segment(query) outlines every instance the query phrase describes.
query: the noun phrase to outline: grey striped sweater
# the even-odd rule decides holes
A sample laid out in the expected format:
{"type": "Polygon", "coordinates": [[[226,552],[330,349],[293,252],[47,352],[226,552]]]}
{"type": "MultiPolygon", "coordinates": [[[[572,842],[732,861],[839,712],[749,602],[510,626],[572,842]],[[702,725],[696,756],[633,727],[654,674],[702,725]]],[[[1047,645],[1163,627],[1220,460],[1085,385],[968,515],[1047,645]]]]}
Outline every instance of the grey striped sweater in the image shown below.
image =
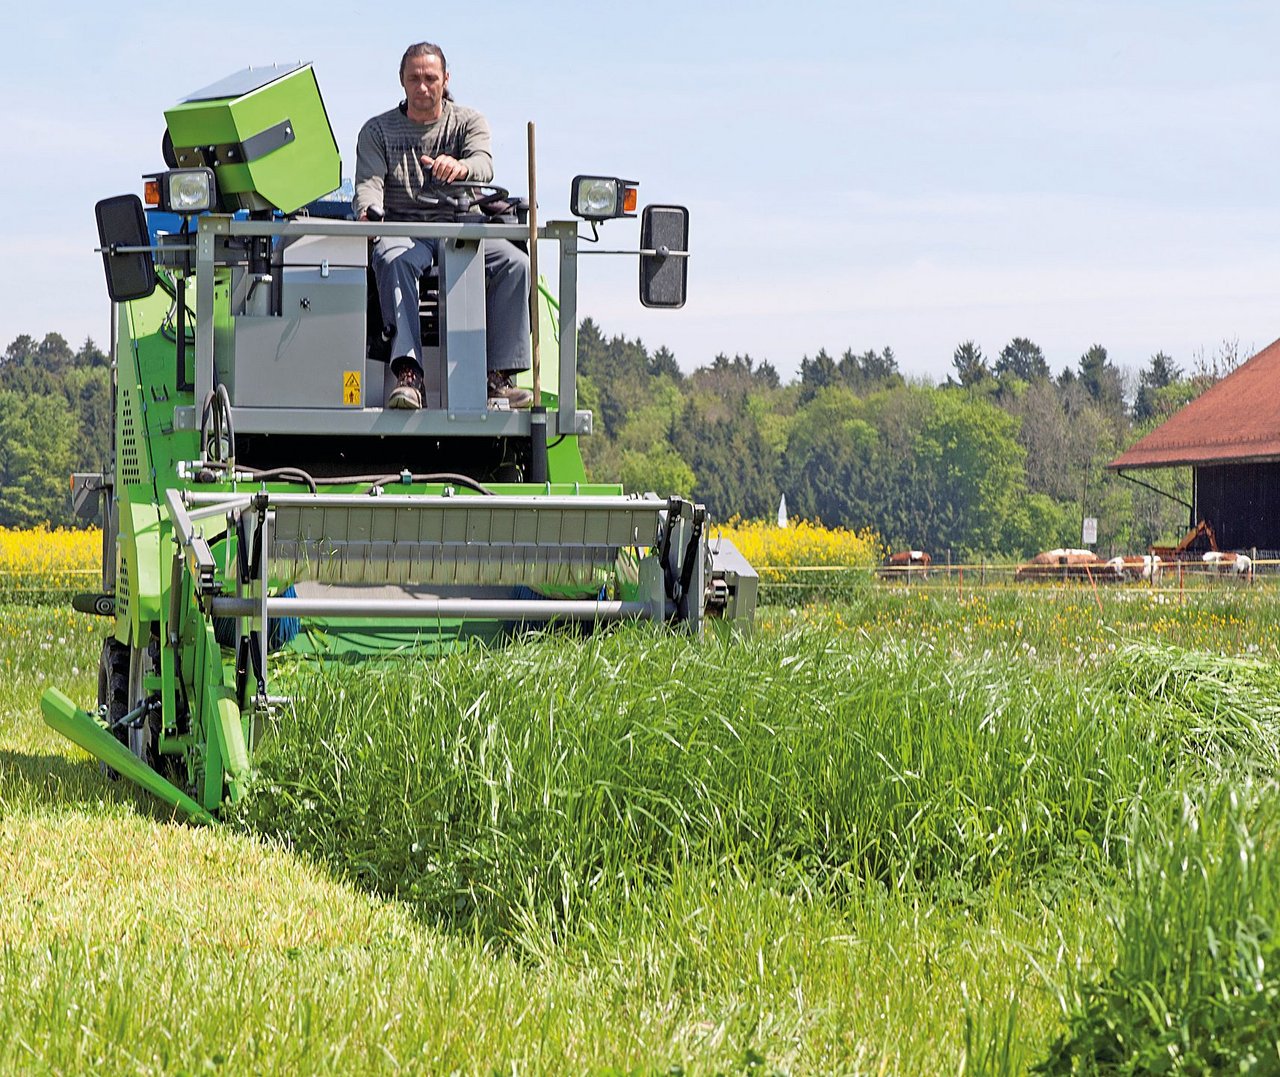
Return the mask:
{"type": "MultiPolygon", "coordinates": [[[[489,125],[481,112],[445,100],[439,120],[425,125],[411,121],[401,106],[376,116],[365,123],[358,135],[353,209],[357,217],[371,206],[382,206],[389,220],[448,220],[453,214],[451,210],[422,206],[414,201],[427,185],[428,173],[419,160],[424,153],[432,158],[445,153],[468,165],[467,181],[487,183],[494,178],[489,125]]],[[[431,185],[431,192],[462,193],[451,185],[431,185]]]]}

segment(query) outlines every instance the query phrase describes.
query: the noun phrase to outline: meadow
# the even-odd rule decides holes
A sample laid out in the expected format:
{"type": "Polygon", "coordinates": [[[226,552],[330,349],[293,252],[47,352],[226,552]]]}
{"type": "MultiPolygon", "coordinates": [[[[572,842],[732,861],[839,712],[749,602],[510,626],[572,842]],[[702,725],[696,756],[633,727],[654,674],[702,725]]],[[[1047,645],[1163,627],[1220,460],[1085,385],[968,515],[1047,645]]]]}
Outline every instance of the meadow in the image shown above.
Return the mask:
{"type": "Polygon", "coordinates": [[[1034,586],[1022,590],[894,586],[864,574],[827,601],[802,605],[776,589],[749,638],[688,640],[635,626],[581,638],[552,632],[493,650],[364,667],[279,663],[292,702],[265,737],[253,793],[215,829],[177,824],[42,725],[35,701],[49,682],[88,704],[93,698],[103,622],[48,603],[6,604],[0,617],[0,913],[0,1070],[45,1073],[303,1072],[540,1073],[1193,1073],[1280,1072],[1280,862],[1275,855],[1280,812],[1280,592],[1272,580],[1195,589],[1034,586]]]}

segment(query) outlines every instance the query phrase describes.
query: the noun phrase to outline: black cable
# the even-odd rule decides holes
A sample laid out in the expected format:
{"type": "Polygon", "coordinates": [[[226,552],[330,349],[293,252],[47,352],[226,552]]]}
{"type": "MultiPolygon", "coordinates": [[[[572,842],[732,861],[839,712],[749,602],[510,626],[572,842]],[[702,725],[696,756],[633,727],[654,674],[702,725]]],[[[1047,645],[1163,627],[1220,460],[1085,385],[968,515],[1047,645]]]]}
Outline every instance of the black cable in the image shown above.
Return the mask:
{"type": "MultiPolygon", "coordinates": [[[[177,287],[166,272],[157,266],[156,275],[157,285],[171,299],[172,303],[161,324],[161,333],[164,338],[172,342],[176,341],[176,333],[174,329],[177,312],[177,287]]],[[[195,338],[194,326],[196,319],[195,313],[190,306],[185,304],[186,313],[189,317],[187,338],[189,342],[194,342],[195,338]]]]}
{"type": "MultiPolygon", "coordinates": [[[[332,476],[316,478],[301,468],[286,466],[268,469],[259,469],[243,465],[236,465],[236,471],[245,473],[255,480],[283,479],[292,478],[299,479],[307,485],[311,493],[317,493],[319,486],[370,484],[380,486],[403,483],[403,473],[375,475],[332,476]]],[[[486,496],[497,496],[480,482],[464,475],[452,473],[410,474],[410,481],[416,483],[448,483],[464,486],[486,496]]],[[[207,465],[213,470],[227,470],[227,464],[223,461],[215,461],[207,465]]]]}
{"type": "Polygon", "coordinates": [[[231,405],[225,384],[220,382],[215,387],[216,398],[222,409],[223,419],[228,446],[228,459],[234,460],[236,456],[236,447],[231,405]]]}
{"type": "Polygon", "coordinates": [[[255,479],[261,480],[276,479],[289,479],[300,480],[309,487],[309,492],[318,493],[316,482],[304,469],[285,466],[271,469],[259,469],[245,468],[238,466],[236,470],[245,470],[255,479]]]}
{"type": "MultiPolygon", "coordinates": [[[[416,483],[445,483],[465,486],[485,496],[496,496],[494,492],[476,480],[464,475],[453,473],[410,474],[410,481],[416,483]]],[[[384,486],[403,482],[403,473],[376,476],[372,475],[345,477],[337,476],[316,480],[323,485],[356,484],[365,483],[384,486]]]]}

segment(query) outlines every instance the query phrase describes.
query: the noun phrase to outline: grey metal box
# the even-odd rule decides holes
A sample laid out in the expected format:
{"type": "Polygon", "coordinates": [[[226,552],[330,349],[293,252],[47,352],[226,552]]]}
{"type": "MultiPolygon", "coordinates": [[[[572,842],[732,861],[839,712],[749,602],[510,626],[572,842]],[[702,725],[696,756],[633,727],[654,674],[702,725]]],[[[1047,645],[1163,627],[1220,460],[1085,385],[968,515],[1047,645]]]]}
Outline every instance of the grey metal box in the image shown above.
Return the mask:
{"type": "Polygon", "coordinates": [[[364,268],[286,265],[281,269],[280,316],[243,315],[235,318],[229,340],[224,338],[218,360],[219,374],[226,383],[234,407],[282,407],[359,408],[364,406],[366,278],[364,268]]]}

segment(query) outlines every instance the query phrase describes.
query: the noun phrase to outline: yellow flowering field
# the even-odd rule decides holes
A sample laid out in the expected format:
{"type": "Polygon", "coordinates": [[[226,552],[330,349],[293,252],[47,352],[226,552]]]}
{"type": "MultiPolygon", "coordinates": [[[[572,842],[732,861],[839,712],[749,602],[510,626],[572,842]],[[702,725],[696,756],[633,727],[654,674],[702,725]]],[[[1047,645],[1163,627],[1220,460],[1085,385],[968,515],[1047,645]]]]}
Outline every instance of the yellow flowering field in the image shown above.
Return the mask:
{"type": "Polygon", "coordinates": [[[796,581],[797,570],[815,570],[812,584],[817,585],[819,577],[830,575],[849,575],[845,573],[825,573],[822,569],[869,569],[879,564],[886,551],[879,535],[871,528],[855,531],[842,528],[830,528],[804,520],[793,520],[784,528],[771,521],[745,521],[735,516],[725,524],[713,528],[712,543],[718,535],[729,539],[759,573],[764,582],[796,581]]]}
{"type": "Polygon", "coordinates": [[[39,600],[51,593],[93,588],[101,565],[102,532],[98,528],[79,530],[49,528],[13,529],[0,527],[0,599],[10,601],[39,600]]]}

